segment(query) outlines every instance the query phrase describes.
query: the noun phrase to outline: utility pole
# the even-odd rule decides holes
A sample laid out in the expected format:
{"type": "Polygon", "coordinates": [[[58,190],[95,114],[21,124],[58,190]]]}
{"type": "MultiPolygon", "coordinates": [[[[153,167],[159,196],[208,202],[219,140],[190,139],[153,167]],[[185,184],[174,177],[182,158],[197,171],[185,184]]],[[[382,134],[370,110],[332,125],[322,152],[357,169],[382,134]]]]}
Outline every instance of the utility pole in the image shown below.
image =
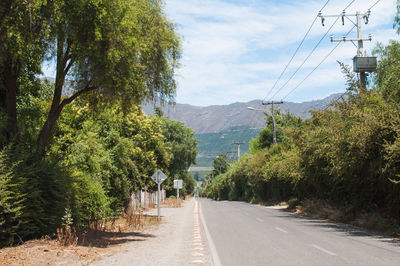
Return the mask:
{"type": "Polygon", "coordinates": [[[232,159],[229,161],[233,162],[234,160],[234,156],[235,152],[233,151],[229,151],[225,153],[228,154],[226,155],[232,159]]]}
{"type": "Polygon", "coordinates": [[[346,35],[343,35],[342,39],[333,39],[332,34],[330,37],[332,42],[344,42],[351,41],[357,48],[357,55],[353,59],[353,71],[359,73],[361,86],[366,89],[366,72],[373,72],[376,70],[377,62],[376,57],[367,57],[363,45],[363,41],[372,41],[372,37],[370,33],[367,38],[362,39],[362,21],[363,19],[365,24],[368,24],[371,11],[369,10],[363,14],[358,11],[354,14],[346,14],[344,10],[341,15],[325,15],[323,16],[320,12],[318,15],[321,19],[322,26],[324,26],[324,22],[326,17],[342,17],[342,25],[344,25],[345,18],[349,19],[357,28],[357,38],[353,39],[348,39],[346,35]],[[354,22],[348,17],[356,17],[356,22],[354,22]],[[357,45],[353,43],[357,41],[357,45]]]}
{"type": "Polygon", "coordinates": [[[277,143],[276,136],[276,131],[277,127],[274,115],[274,105],[277,104],[283,104],[283,101],[271,101],[269,102],[262,102],[262,105],[271,105],[271,109],[273,124],[273,144],[275,144],[277,143]]]}
{"type": "Polygon", "coordinates": [[[237,145],[238,151],[237,149],[238,158],[238,162],[240,159],[240,145],[242,144],[246,144],[243,142],[232,142],[232,145],[237,145]]]}

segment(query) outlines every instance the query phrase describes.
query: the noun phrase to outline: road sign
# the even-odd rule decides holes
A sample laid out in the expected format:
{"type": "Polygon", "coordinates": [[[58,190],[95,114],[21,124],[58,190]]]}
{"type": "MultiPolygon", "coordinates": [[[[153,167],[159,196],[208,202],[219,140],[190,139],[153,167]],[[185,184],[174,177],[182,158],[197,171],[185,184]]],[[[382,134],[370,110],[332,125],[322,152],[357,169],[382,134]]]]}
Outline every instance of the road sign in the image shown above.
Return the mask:
{"type": "Polygon", "coordinates": [[[183,181],[181,180],[174,180],[174,188],[177,189],[182,189],[183,183],[183,181]]]}
{"type": "Polygon", "coordinates": [[[155,181],[157,183],[158,187],[157,204],[158,220],[160,220],[160,187],[161,183],[168,177],[160,170],[157,170],[151,177],[153,181],[155,181]]]}
{"type": "Polygon", "coordinates": [[[161,170],[157,170],[151,177],[153,181],[154,181],[158,184],[161,184],[167,177],[161,170]]]}

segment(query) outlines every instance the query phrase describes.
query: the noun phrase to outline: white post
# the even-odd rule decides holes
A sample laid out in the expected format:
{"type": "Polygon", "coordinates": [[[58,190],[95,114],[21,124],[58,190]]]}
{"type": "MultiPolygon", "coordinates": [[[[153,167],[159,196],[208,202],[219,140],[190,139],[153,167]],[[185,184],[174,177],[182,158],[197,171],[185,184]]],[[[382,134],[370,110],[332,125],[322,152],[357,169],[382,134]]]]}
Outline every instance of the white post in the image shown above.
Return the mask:
{"type": "Polygon", "coordinates": [[[160,220],[160,184],[158,181],[158,198],[157,196],[158,200],[157,206],[158,212],[158,220],[160,220]]]}
{"type": "Polygon", "coordinates": [[[178,209],[179,206],[179,186],[177,189],[177,198],[176,203],[178,209]]]}

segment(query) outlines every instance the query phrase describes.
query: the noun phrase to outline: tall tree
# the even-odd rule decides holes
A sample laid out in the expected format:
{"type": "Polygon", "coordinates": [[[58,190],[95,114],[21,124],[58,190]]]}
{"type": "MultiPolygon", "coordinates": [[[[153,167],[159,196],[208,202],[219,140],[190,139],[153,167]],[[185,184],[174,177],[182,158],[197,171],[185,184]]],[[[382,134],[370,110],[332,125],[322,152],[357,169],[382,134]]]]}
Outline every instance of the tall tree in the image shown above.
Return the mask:
{"type": "Polygon", "coordinates": [[[162,120],[162,134],[164,135],[164,139],[166,143],[171,149],[171,160],[169,166],[169,172],[171,176],[184,172],[188,170],[191,164],[195,163],[195,160],[198,152],[197,141],[193,130],[187,127],[181,122],[163,117],[162,120]]]}
{"type": "Polygon", "coordinates": [[[126,106],[132,103],[138,103],[146,98],[172,99],[175,92],[174,71],[180,54],[179,47],[179,41],[173,26],[164,15],[160,1],[142,0],[86,0],[66,1],[59,0],[54,10],[52,32],[54,39],[53,55],[56,60],[56,78],[53,99],[47,119],[40,133],[38,140],[38,154],[44,157],[52,130],[64,107],[82,94],[90,92],[96,92],[98,96],[107,100],[120,98],[126,106]],[[73,94],[67,98],[62,98],[62,91],[67,77],[73,81],[73,94]]]}
{"type": "Polygon", "coordinates": [[[17,97],[21,81],[21,74],[30,74],[33,79],[34,75],[40,72],[40,64],[44,56],[46,40],[49,19],[50,1],[38,0],[21,1],[7,0],[0,1],[0,93],[2,101],[0,105],[5,111],[7,115],[7,125],[5,134],[8,141],[15,139],[18,133],[17,118],[17,97]]]}
{"type": "Polygon", "coordinates": [[[187,172],[191,164],[195,163],[198,150],[196,137],[193,130],[187,127],[181,122],[163,117],[159,117],[162,121],[162,132],[166,145],[170,150],[170,154],[171,156],[168,169],[170,178],[167,179],[163,185],[169,195],[174,194],[172,179],[183,179],[183,184],[184,188],[182,193],[191,193],[194,188],[194,181],[192,176],[187,172]]]}

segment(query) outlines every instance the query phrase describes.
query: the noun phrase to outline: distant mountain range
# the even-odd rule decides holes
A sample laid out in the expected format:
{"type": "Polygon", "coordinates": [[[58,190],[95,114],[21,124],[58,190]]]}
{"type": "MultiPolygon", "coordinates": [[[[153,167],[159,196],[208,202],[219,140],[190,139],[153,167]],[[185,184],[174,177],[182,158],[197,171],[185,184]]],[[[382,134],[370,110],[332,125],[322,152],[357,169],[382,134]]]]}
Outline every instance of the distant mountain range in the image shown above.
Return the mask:
{"type": "MultiPolygon", "coordinates": [[[[258,129],[265,128],[265,120],[260,111],[253,111],[248,109],[248,107],[267,111],[269,114],[269,107],[261,105],[262,100],[255,100],[248,102],[238,102],[227,105],[214,105],[203,107],[186,104],[165,105],[155,104],[163,109],[164,115],[173,120],[177,120],[182,122],[187,126],[193,129],[197,135],[207,133],[216,133],[236,127],[243,126],[258,129]]],[[[309,110],[318,110],[326,108],[331,103],[342,95],[342,93],[337,93],[329,96],[323,99],[304,102],[300,103],[286,102],[275,107],[279,108],[283,111],[305,119],[311,117],[309,110]]],[[[73,85],[71,81],[66,80],[63,90],[63,95],[71,96],[73,92],[73,85]]],[[[154,105],[151,103],[145,103],[141,105],[144,112],[149,115],[154,114],[154,105]]],[[[43,77],[53,83],[56,79],[49,77],[43,77]]]]}
{"type": "MultiPolygon", "coordinates": [[[[244,103],[239,102],[227,105],[215,105],[204,107],[194,106],[187,104],[166,105],[161,107],[165,115],[171,119],[181,121],[187,126],[193,129],[197,134],[212,133],[216,133],[233,127],[242,126],[248,126],[256,128],[261,128],[265,127],[265,123],[264,116],[257,111],[248,110],[248,107],[265,110],[270,110],[265,106],[261,105],[262,100],[256,100],[244,103]]],[[[343,94],[333,94],[323,99],[310,101],[301,103],[286,102],[276,107],[285,112],[289,112],[304,119],[311,117],[309,110],[319,110],[328,107],[330,103],[339,98],[343,94]]],[[[152,104],[148,103],[141,105],[146,114],[154,114],[154,108],[152,104]]]]}

